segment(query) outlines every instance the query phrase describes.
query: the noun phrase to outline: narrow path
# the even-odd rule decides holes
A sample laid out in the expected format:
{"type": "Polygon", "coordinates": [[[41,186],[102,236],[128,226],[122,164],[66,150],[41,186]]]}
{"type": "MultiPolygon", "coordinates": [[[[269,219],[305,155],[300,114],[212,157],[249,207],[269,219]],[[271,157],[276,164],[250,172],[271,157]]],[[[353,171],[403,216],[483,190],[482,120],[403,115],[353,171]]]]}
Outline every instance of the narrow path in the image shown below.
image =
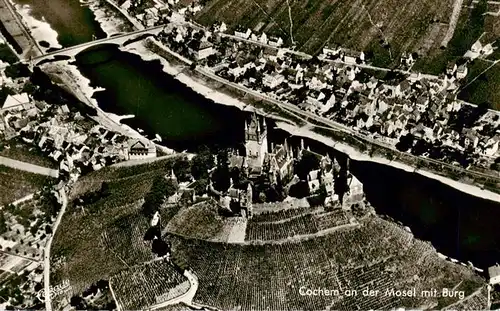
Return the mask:
{"type": "Polygon", "coordinates": [[[127,167],[145,164],[150,163],[154,163],[154,162],[170,158],[180,157],[182,156],[186,156],[189,158],[194,156],[194,154],[190,153],[177,153],[169,155],[152,158],[145,159],[129,160],[113,164],[109,167],[127,167]]]}
{"type": "Polygon", "coordinates": [[[53,238],[60,223],[63,215],[65,212],[68,202],[66,193],[63,187],[59,192],[62,203],[62,206],[59,212],[53,227],[53,232],[48,241],[45,247],[44,254],[44,283],[45,301],[45,305],[46,311],[52,311],[52,307],[50,293],[50,250],[53,238]]]}
{"type": "Polygon", "coordinates": [[[29,163],[16,160],[1,156],[0,157],[0,165],[2,165],[16,169],[37,174],[44,175],[56,178],[60,175],[58,170],[52,169],[45,167],[40,166],[29,163]]]}
{"type": "Polygon", "coordinates": [[[452,38],[459,19],[461,9],[463,5],[463,0],[455,0],[454,7],[451,15],[450,18],[449,26],[445,36],[442,41],[441,46],[447,47],[447,45],[452,38]]]}
{"type": "Polygon", "coordinates": [[[289,0],[286,0],[288,8],[289,19],[290,21],[290,36],[292,45],[296,44],[295,43],[293,36],[293,23],[291,9],[289,2],[289,0]]]}

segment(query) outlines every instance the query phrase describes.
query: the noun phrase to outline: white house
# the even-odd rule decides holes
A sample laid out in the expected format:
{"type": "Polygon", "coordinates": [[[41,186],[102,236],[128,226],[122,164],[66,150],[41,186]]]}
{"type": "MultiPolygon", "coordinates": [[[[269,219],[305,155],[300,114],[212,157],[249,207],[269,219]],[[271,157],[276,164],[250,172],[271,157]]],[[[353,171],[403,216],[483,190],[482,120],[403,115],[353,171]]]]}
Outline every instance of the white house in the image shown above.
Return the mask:
{"type": "Polygon", "coordinates": [[[267,44],[268,43],[268,39],[266,34],[265,33],[261,33],[263,34],[259,37],[258,41],[263,44],[267,44]]]}
{"type": "Polygon", "coordinates": [[[128,141],[128,157],[130,160],[139,159],[154,158],[157,156],[156,152],[156,148],[153,144],[146,140],[132,139],[128,141]]]}
{"type": "Polygon", "coordinates": [[[490,285],[494,285],[500,283],[500,266],[498,263],[488,268],[489,282],[490,285]]]}
{"type": "Polygon", "coordinates": [[[250,29],[246,29],[246,31],[242,28],[240,28],[234,31],[234,33],[235,36],[245,39],[248,39],[252,33],[250,29]]]}
{"type": "Polygon", "coordinates": [[[282,41],[281,37],[270,37],[268,41],[268,44],[271,46],[276,47],[280,47],[283,43],[283,39],[282,41]]]}
{"type": "Polygon", "coordinates": [[[456,78],[458,79],[462,79],[466,77],[468,72],[468,68],[467,68],[466,64],[461,64],[457,69],[456,74],[456,78]]]}
{"type": "Polygon", "coordinates": [[[263,77],[263,85],[268,87],[272,89],[276,88],[279,85],[285,80],[284,76],[275,72],[274,72],[270,74],[265,74],[263,77]]]}
{"type": "Polygon", "coordinates": [[[204,59],[211,55],[215,53],[215,51],[213,48],[213,44],[210,42],[205,40],[201,40],[190,45],[189,49],[190,51],[195,57],[198,60],[204,59]]]}

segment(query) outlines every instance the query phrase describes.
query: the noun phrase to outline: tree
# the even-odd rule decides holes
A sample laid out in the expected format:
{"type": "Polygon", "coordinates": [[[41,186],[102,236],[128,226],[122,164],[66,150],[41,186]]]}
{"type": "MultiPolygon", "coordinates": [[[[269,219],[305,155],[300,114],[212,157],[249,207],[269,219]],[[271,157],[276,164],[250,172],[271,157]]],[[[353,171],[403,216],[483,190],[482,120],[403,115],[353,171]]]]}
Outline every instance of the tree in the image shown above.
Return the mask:
{"type": "Polygon", "coordinates": [[[31,72],[26,64],[22,63],[17,63],[9,66],[5,68],[5,73],[7,77],[15,78],[24,77],[29,77],[31,74],[31,72]]]}
{"type": "Polygon", "coordinates": [[[209,184],[207,179],[198,179],[195,184],[194,187],[194,189],[197,195],[201,195],[206,193],[207,191],[208,184],[209,184]]]}
{"type": "Polygon", "coordinates": [[[306,180],[309,173],[312,170],[319,168],[319,160],[317,156],[312,153],[308,152],[304,152],[303,156],[297,164],[296,167],[296,172],[298,176],[301,180],[306,180]]]}
{"type": "Polygon", "coordinates": [[[0,234],[7,232],[8,228],[6,221],[5,216],[3,211],[0,211],[0,234]]]}
{"type": "Polygon", "coordinates": [[[74,307],[75,307],[76,310],[81,310],[86,309],[86,306],[85,301],[82,297],[78,296],[73,296],[70,300],[70,305],[74,307]]]}
{"type": "Polygon", "coordinates": [[[173,180],[170,179],[166,181],[164,190],[165,195],[167,198],[173,195],[177,192],[179,187],[177,183],[173,180]]]}
{"type": "Polygon", "coordinates": [[[207,146],[203,146],[198,153],[192,160],[192,164],[191,169],[192,174],[195,179],[208,178],[208,171],[214,167],[215,163],[214,158],[207,146]]]}
{"type": "Polygon", "coordinates": [[[168,254],[169,249],[168,244],[164,241],[160,239],[154,239],[152,245],[152,251],[159,256],[164,256],[168,254]]]}
{"type": "Polygon", "coordinates": [[[186,157],[182,157],[175,162],[173,168],[175,174],[178,180],[182,182],[183,181],[188,181],[190,176],[191,166],[187,158],[186,157]]]}
{"type": "Polygon", "coordinates": [[[144,240],[147,241],[151,241],[155,239],[153,238],[161,238],[161,231],[159,227],[157,226],[153,226],[155,227],[150,227],[146,232],[144,236],[144,240]]]}
{"type": "Polygon", "coordinates": [[[299,181],[299,182],[291,186],[289,190],[289,195],[292,197],[299,198],[303,198],[307,196],[309,196],[309,187],[307,182],[305,181],[299,181]]]}

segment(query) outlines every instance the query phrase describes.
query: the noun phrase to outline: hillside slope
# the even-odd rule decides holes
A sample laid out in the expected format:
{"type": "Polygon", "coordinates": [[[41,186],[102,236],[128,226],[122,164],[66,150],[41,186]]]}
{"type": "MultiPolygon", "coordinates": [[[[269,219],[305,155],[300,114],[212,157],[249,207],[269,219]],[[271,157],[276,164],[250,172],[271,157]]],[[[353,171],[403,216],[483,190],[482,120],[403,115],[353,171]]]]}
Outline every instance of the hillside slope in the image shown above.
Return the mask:
{"type": "Polygon", "coordinates": [[[375,52],[374,65],[386,65],[398,60],[397,56],[404,52],[417,52],[423,56],[431,49],[438,48],[445,36],[453,7],[453,1],[369,0],[267,0],[209,0],[196,17],[199,22],[205,25],[210,25],[217,21],[223,21],[233,27],[240,25],[250,28],[254,32],[280,35],[288,44],[292,43],[290,28],[298,49],[311,54],[317,53],[326,43],[337,44],[358,50],[375,52]],[[390,44],[383,48],[384,41],[390,44]]]}

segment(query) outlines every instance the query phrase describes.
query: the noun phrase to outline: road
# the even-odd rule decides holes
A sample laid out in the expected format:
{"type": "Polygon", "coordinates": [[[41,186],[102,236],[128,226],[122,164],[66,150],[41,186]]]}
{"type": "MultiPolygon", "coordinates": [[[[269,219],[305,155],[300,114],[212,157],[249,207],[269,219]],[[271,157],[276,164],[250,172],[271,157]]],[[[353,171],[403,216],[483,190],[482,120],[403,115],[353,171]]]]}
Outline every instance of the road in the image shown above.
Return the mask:
{"type": "Polygon", "coordinates": [[[40,166],[25,162],[20,161],[5,157],[0,156],[0,165],[2,165],[16,169],[32,173],[49,176],[51,177],[58,178],[59,174],[59,170],[52,169],[45,167],[40,166]]]}
{"type": "MultiPolygon", "coordinates": [[[[43,50],[35,39],[33,38],[29,29],[23,22],[23,21],[17,12],[13,7],[9,0],[0,0],[1,1],[2,1],[9,10],[13,16],[20,28],[24,35],[31,43],[32,47],[35,47],[38,52],[38,54],[43,54],[43,50]]],[[[26,56],[27,52],[31,50],[30,48],[29,50],[25,51],[23,51],[23,56],[26,56]]]]}
{"type": "Polygon", "coordinates": [[[193,305],[192,301],[197,291],[199,284],[197,277],[191,272],[185,269],[184,274],[190,283],[190,287],[188,291],[182,295],[179,296],[172,299],[156,305],[152,306],[147,310],[156,310],[170,305],[174,305],[179,303],[183,303],[189,306],[193,305]]]}
{"type": "Polygon", "coordinates": [[[56,220],[52,229],[53,232],[46,244],[44,252],[44,290],[46,294],[45,301],[45,305],[46,311],[52,311],[51,298],[49,292],[50,294],[50,250],[53,238],[60,223],[63,215],[66,209],[68,201],[66,193],[63,186],[59,192],[62,203],[61,209],[58,214],[56,220]]]}
{"type": "Polygon", "coordinates": [[[129,22],[134,25],[135,28],[139,30],[145,29],[145,27],[139,22],[134,18],[129,15],[127,11],[118,6],[114,1],[108,0],[105,1],[119,11],[122,15],[126,17],[129,22]]]}

